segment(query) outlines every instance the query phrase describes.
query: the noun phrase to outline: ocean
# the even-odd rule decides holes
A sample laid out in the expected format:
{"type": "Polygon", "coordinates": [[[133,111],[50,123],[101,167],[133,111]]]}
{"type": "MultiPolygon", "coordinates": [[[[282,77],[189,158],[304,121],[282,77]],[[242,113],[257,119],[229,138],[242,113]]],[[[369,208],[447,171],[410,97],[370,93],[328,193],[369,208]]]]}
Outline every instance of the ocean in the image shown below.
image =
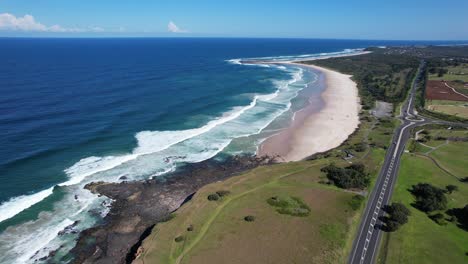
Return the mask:
{"type": "Polygon", "coordinates": [[[366,47],[426,43],[420,42],[292,39],[135,38],[131,39],[36,39],[0,38],[0,197],[0,263],[30,263],[39,260],[53,250],[60,249],[56,255],[62,258],[73,245],[79,231],[94,225],[107,213],[110,201],[82,189],[84,185],[93,181],[107,181],[138,180],[164,176],[184,163],[195,163],[225,155],[254,154],[261,141],[286,125],[296,111],[308,103],[307,96],[314,95],[319,96],[324,87],[317,79],[318,73],[300,67],[268,64],[255,65],[241,63],[241,59],[277,60],[304,59],[311,57],[351,53],[366,47]],[[73,230],[65,227],[75,224],[73,230]]]}

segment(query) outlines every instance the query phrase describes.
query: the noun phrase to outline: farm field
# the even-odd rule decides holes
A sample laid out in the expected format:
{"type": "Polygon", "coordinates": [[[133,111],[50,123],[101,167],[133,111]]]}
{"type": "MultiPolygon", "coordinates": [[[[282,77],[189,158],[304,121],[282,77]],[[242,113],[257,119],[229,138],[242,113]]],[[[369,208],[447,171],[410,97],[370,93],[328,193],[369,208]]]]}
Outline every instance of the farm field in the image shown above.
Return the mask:
{"type": "Polygon", "coordinates": [[[468,96],[464,96],[452,90],[452,88],[448,87],[444,81],[440,81],[430,80],[427,83],[425,96],[426,100],[441,100],[462,101],[468,101],[468,96]]]}
{"type": "Polygon", "coordinates": [[[429,80],[427,83],[425,93],[425,109],[434,112],[460,117],[466,119],[468,118],[468,89],[462,88],[457,88],[451,85],[455,83],[447,83],[443,81],[429,80]]]}
{"type": "Polygon", "coordinates": [[[430,110],[431,111],[438,112],[450,115],[453,115],[461,117],[466,118],[468,119],[468,102],[449,101],[443,100],[427,100],[425,106],[426,104],[426,109],[430,110]]]}

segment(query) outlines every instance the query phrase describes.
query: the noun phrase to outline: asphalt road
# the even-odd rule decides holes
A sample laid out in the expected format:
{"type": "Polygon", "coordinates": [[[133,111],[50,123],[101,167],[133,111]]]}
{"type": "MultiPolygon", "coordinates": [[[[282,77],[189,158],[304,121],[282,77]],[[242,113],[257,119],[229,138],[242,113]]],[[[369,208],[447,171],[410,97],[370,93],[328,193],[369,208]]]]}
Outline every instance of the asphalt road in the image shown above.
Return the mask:
{"type": "Polygon", "coordinates": [[[385,214],[382,210],[383,205],[389,204],[398,172],[401,156],[404,151],[407,142],[411,135],[410,131],[415,127],[431,123],[441,123],[439,122],[418,117],[414,110],[415,92],[424,62],[422,62],[418,72],[418,78],[413,82],[408,99],[402,106],[400,119],[402,120],[402,124],[396,129],[391,143],[387,150],[386,156],[381,170],[362,217],[361,224],[350,255],[349,262],[353,264],[374,263],[379,248],[382,232],[379,228],[383,223],[378,219],[385,214]]]}
{"type": "Polygon", "coordinates": [[[417,77],[413,83],[408,98],[402,106],[400,119],[402,123],[395,131],[391,144],[388,148],[384,162],[373,190],[370,196],[363,215],[361,221],[357,236],[355,239],[349,260],[350,264],[364,264],[375,263],[383,230],[379,229],[382,225],[382,221],[378,219],[384,215],[382,207],[389,204],[398,173],[398,169],[400,164],[400,158],[404,151],[406,143],[411,136],[411,131],[413,128],[427,124],[440,124],[452,126],[459,126],[468,127],[468,125],[464,124],[432,119],[425,117],[418,116],[414,108],[416,88],[421,77],[423,66],[424,68],[426,62],[422,61],[417,73],[417,77]]]}

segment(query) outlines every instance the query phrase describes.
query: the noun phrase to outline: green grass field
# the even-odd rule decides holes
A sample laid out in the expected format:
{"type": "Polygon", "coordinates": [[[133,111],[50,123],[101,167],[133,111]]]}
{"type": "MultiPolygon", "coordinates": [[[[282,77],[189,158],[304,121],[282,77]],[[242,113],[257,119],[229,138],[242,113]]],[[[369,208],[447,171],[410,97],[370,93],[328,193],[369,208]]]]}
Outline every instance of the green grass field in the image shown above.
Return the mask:
{"type": "Polygon", "coordinates": [[[425,107],[428,110],[445,114],[458,116],[463,118],[467,118],[468,120],[468,102],[464,102],[441,100],[426,100],[425,107]]]}
{"type": "Polygon", "coordinates": [[[448,71],[448,73],[441,76],[440,77],[436,74],[430,74],[429,77],[430,80],[440,80],[453,81],[458,80],[466,82],[468,82],[468,64],[462,64],[458,66],[454,66],[446,67],[448,71]]]}
{"type": "MultiPolygon", "coordinates": [[[[412,211],[408,223],[396,232],[385,234],[379,256],[378,263],[385,263],[389,264],[398,263],[468,263],[468,233],[450,222],[444,226],[439,225],[432,220],[424,213],[411,206],[415,199],[408,190],[413,185],[419,183],[429,183],[441,188],[451,184],[458,186],[459,190],[447,195],[448,201],[448,208],[459,208],[468,204],[468,183],[462,183],[455,177],[443,171],[430,159],[420,154],[405,153],[402,158],[398,179],[392,199],[393,202],[400,202],[406,205],[412,211]]],[[[467,176],[468,168],[466,161],[468,154],[468,142],[449,142],[449,145],[443,145],[430,153],[430,157],[434,158],[445,169],[459,177],[467,176]]],[[[431,130],[431,134],[450,134],[451,130],[431,130]]],[[[466,131],[453,131],[460,135],[466,131]]],[[[419,153],[420,149],[416,147],[414,151],[419,153]]]]}
{"type": "Polygon", "coordinates": [[[159,224],[142,246],[146,249],[136,263],[287,263],[291,261],[298,263],[308,263],[312,260],[321,263],[332,263],[343,262],[346,257],[345,250],[347,242],[350,237],[351,224],[358,213],[351,209],[350,202],[355,194],[343,191],[331,186],[318,183],[322,176],[320,170],[325,160],[315,161],[282,164],[268,167],[260,167],[244,175],[206,186],[197,193],[192,200],[176,212],[176,217],[168,222],[159,224]],[[300,217],[280,214],[267,202],[267,198],[279,195],[300,197],[311,209],[310,216],[300,217]],[[228,190],[232,193],[219,201],[207,201],[206,196],[218,190],[228,190]],[[255,216],[255,221],[249,223],[243,219],[248,215],[255,216]],[[182,236],[186,239],[180,243],[174,240],[177,236],[182,236]],[[187,231],[187,226],[193,226],[193,231],[187,231]]]}
{"type": "Polygon", "coordinates": [[[367,143],[389,144],[393,122],[386,123],[380,127],[374,127],[376,120],[371,117],[363,120],[359,130],[354,134],[341,146],[314,160],[281,164],[258,168],[230,179],[205,186],[195,194],[192,200],[182,206],[170,221],[156,225],[151,234],[143,243],[141,254],[134,263],[344,263],[349,254],[365,201],[356,207],[356,194],[324,183],[327,179],[321,168],[333,162],[340,166],[347,166],[350,162],[343,159],[343,150],[352,148],[357,143],[366,142],[365,151],[357,152],[351,162],[363,162],[371,175],[373,183],[383,161],[385,150],[378,147],[368,147],[367,143]],[[284,197],[296,197],[305,202],[311,212],[306,216],[295,216],[279,213],[277,209],[266,201],[273,196],[284,197]],[[207,196],[219,190],[227,190],[231,193],[218,201],[208,201],[207,196]],[[254,216],[255,220],[251,222],[243,220],[247,216],[254,216]],[[369,139],[371,134],[380,136],[369,139]]]}

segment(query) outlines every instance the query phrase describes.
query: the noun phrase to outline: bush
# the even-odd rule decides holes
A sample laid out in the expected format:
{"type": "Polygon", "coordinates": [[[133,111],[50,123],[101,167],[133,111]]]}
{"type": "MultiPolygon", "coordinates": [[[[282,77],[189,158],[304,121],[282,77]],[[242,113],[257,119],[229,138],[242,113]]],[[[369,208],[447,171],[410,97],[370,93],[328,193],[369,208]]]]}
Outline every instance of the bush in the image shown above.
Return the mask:
{"type": "Polygon", "coordinates": [[[440,225],[447,225],[447,223],[443,214],[439,213],[435,213],[437,214],[430,215],[429,218],[433,220],[435,222],[440,225]]]}
{"type": "Polygon", "coordinates": [[[187,231],[191,232],[191,231],[195,230],[194,229],[193,225],[189,225],[187,228],[187,231]]]}
{"type": "Polygon", "coordinates": [[[447,215],[448,214],[452,217],[451,221],[457,222],[459,227],[460,227],[463,229],[468,231],[468,204],[461,208],[454,208],[447,211],[447,215]]]}
{"type": "Polygon", "coordinates": [[[458,187],[454,185],[447,185],[446,188],[447,192],[450,194],[454,191],[458,191],[458,187]]]}
{"type": "Polygon", "coordinates": [[[185,239],[185,237],[183,236],[179,236],[174,239],[176,243],[177,242],[178,243],[184,241],[185,239]]]}
{"type": "Polygon", "coordinates": [[[276,196],[268,199],[267,198],[267,203],[271,205],[271,206],[278,207],[276,211],[281,214],[285,214],[295,216],[304,217],[309,215],[311,210],[310,209],[300,198],[294,197],[280,197],[276,196]]]}
{"type": "Polygon", "coordinates": [[[210,201],[216,201],[220,199],[220,196],[217,194],[216,193],[208,195],[207,199],[210,201]]]}
{"type": "Polygon", "coordinates": [[[255,217],[251,215],[247,215],[249,216],[245,216],[244,219],[246,222],[251,222],[255,221],[255,217]]]}
{"type": "Polygon", "coordinates": [[[412,214],[411,213],[409,209],[404,205],[400,203],[393,203],[390,205],[385,206],[384,211],[385,211],[390,215],[390,219],[391,219],[399,223],[399,224],[403,224],[407,223],[408,219],[408,216],[412,214]]]}
{"type": "Polygon", "coordinates": [[[397,222],[390,219],[388,219],[387,221],[386,219],[385,226],[385,231],[392,232],[396,231],[397,230],[398,230],[401,225],[397,222]]]}
{"type": "Polygon", "coordinates": [[[334,183],[337,187],[346,189],[353,188],[358,188],[362,189],[367,187],[370,183],[369,175],[365,172],[365,168],[363,164],[357,163],[359,164],[353,164],[349,166],[344,168],[338,167],[333,164],[331,164],[321,169],[321,171],[326,173],[328,179],[334,183]]]}
{"type": "Polygon", "coordinates": [[[366,150],[366,144],[361,142],[362,143],[358,143],[353,146],[353,149],[357,152],[362,152],[366,150]]]}
{"type": "Polygon", "coordinates": [[[364,197],[360,195],[354,195],[350,201],[349,200],[349,204],[352,210],[355,211],[359,209],[361,205],[364,200],[364,197]]]}
{"type": "Polygon", "coordinates": [[[425,212],[431,212],[437,210],[441,210],[445,209],[447,205],[447,201],[444,190],[426,183],[420,183],[416,185],[413,185],[410,191],[416,198],[416,202],[414,204],[415,207],[425,212]]]}
{"type": "Polygon", "coordinates": [[[409,209],[401,203],[392,203],[391,205],[387,205],[383,207],[383,209],[388,215],[388,217],[384,217],[383,221],[385,224],[385,229],[386,231],[391,232],[398,230],[400,226],[405,224],[408,220],[408,216],[411,214],[409,209]]]}
{"type": "Polygon", "coordinates": [[[230,191],[224,190],[219,190],[221,191],[217,191],[216,193],[219,197],[223,197],[229,195],[230,193],[230,191]]]}

